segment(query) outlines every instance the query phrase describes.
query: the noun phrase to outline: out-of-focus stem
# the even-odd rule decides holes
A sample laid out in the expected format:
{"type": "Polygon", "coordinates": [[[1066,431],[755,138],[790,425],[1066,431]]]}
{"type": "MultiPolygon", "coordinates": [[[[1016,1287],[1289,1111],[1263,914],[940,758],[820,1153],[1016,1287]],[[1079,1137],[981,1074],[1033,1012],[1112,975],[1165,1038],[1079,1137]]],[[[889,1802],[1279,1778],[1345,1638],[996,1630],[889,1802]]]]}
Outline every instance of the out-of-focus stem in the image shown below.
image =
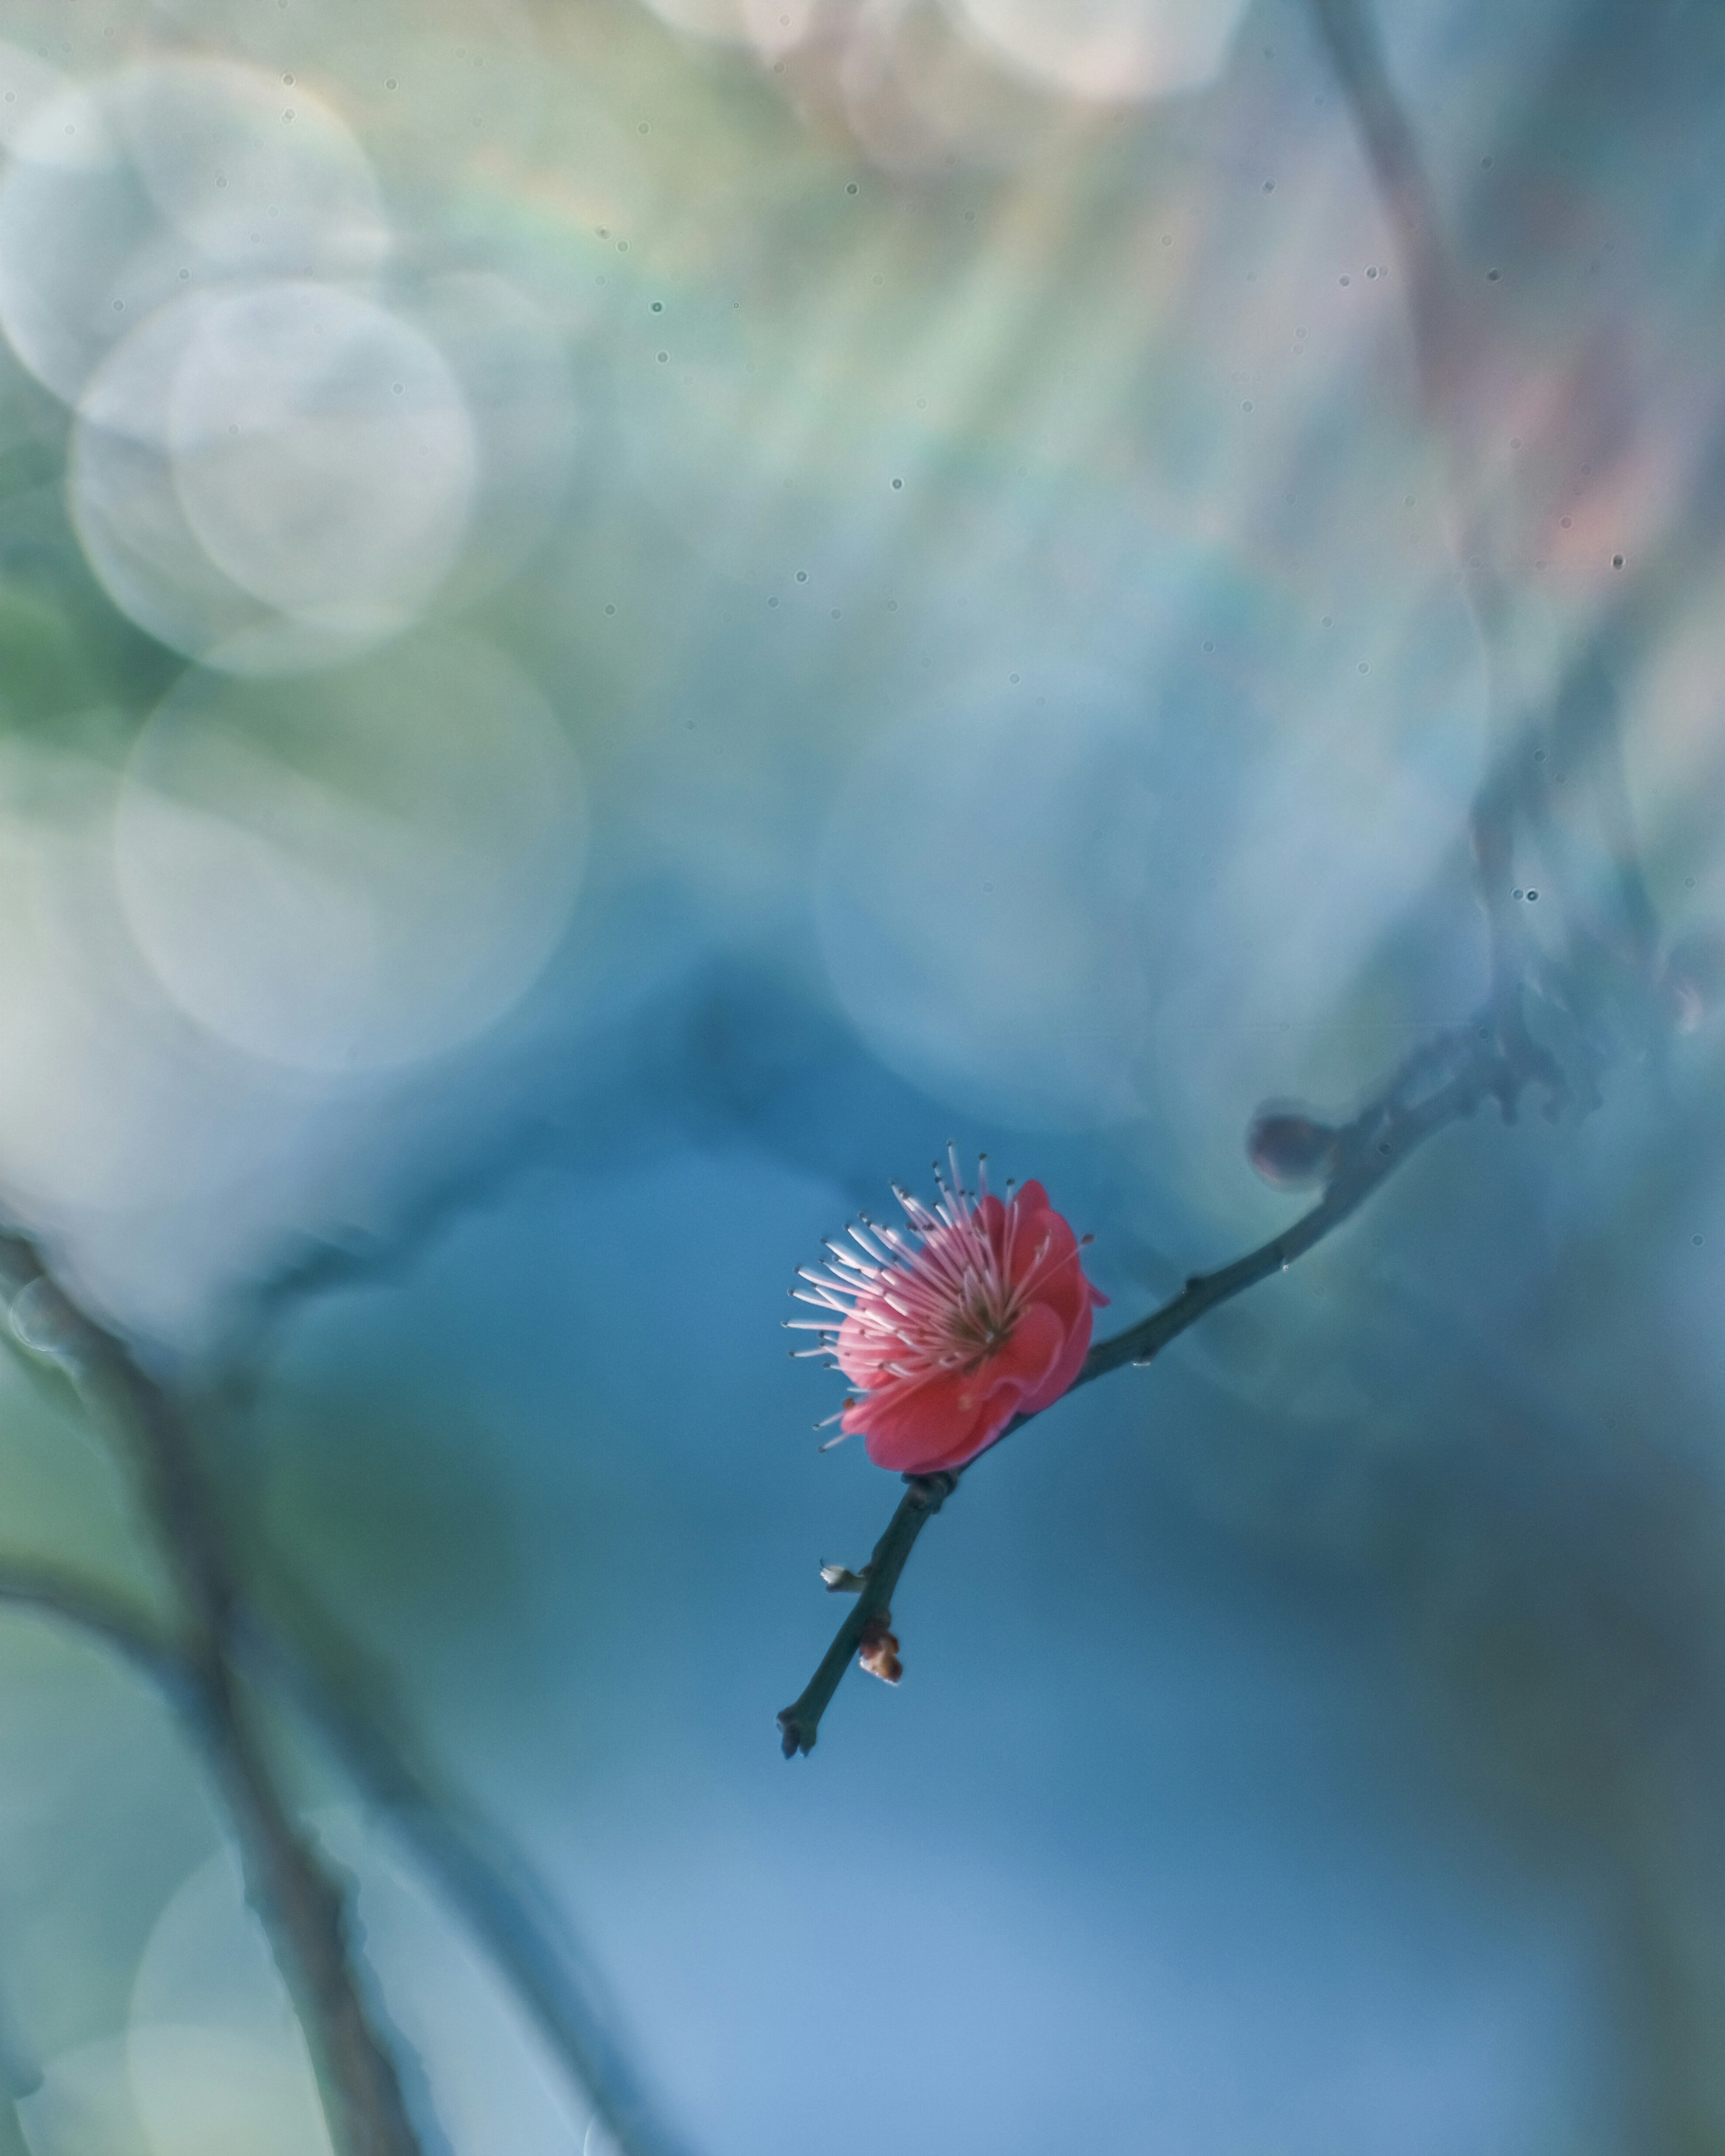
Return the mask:
{"type": "Polygon", "coordinates": [[[1470,812],[1477,889],[1487,922],[1491,951],[1490,1019],[1502,1046],[1511,1089],[1499,1096],[1509,1113],[1520,1084],[1531,1077],[1559,1094],[1566,1085],[1557,1061],[1530,1035],[1522,1006],[1531,948],[1525,923],[1512,898],[1516,825],[1524,813],[1538,822],[1546,809],[1544,768],[1536,762],[1524,713],[1505,675],[1512,599],[1495,560],[1489,515],[1478,485],[1479,445],[1473,440],[1468,386],[1483,341],[1483,325],[1456,269],[1413,128],[1389,77],[1375,18],[1366,0],[1309,0],[1317,31],[1349,106],[1392,233],[1407,290],[1409,325],[1426,413],[1445,475],[1461,583],[1478,632],[1486,675],[1489,737],[1482,776],[1470,812]]]}
{"type": "Polygon", "coordinates": [[[151,1615],[100,1587],[76,1579],[57,1568],[8,1558],[0,1561],[0,1606],[40,1615],[55,1625],[80,1634],[130,1661],[171,1696],[184,1681],[185,1666],[180,1648],[151,1615]]]}
{"type": "Polygon", "coordinates": [[[240,1649],[301,1712],[342,1770],[424,1866],[515,1991],[623,2156],[680,2156],[680,2146],[658,2119],[611,2028],[616,2017],[602,1999],[597,1979],[553,1916],[554,1899],[522,1855],[433,1779],[398,1727],[398,1716],[369,1671],[354,1675],[363,1660],[324,1614],[295,1598],[293,1630],[314,1634],[313,1650],[286,1643],[281,1630],[248,1608],[240,1630],[240,1649]]]}
{"type": "MultiPolygon", "coordinates": [[[[186,1609],[203,1615],[178,1640],[106,1592],[32,1565],[0,1563],[0,1599],[74,1626],[143,1668],[180,1710],[227,1798],[248,1857],[248,1888],[266,1922],[334,2110],[348,2081],[365,2087],[372,2113],[394,2112],[406,2127],[399,2089],[380,2083],[390,2054],[364,2014],[341,1900],[279,1799],[235,1680],[241,1662],[290,1701],[351,1779],[413,1851],[518,1995],[623,2156],[680,2156],[680,2145],[659,2120],[618,2039],[597,1979],[553,1915],[553,1899],[522,1856],[419,1767],[374,1676],[355,1697],[352,1679],[362,1659],[324,1614],[294,1593],[295,1629],[314,1638],[316,1652],[291,1646],[239,1589],[171,1399],[116,1341],[67,1297],[25,1238],[0,1233],[0,1287],[25,1343],[52,1359],[126,1431],[150,1516],[186,1609]]],[[[408,2152],[414,2145],[370,2133],[354,2149],[408,2152]]]]}
{"type": "MultiPolygon", "coordinates": [[[[157,1541],[180,1602],[182,1638],[172,1665],[175,1698],[225,1800],[239,1845],[249,1898],[260,1917],[307,2041],[336,2156],[421,2156],[393,2060],[372,2020],[362,1991],[344,1895],[286,1805],[236,1675],[231,1650],[237,1594],[202,1485],[191,1443],[165,1391],[144,1371],[119,1339],[85,1313],[49,1275],[34,1246],[22,1235],[0,1233],[0,1281],[21,1337],[62,1365],[91,1404],[105,1410],[124,1435],[142,1514],[157,1541]]],[[[104,1636],[136,1654],[125,1631],[110,1625],[104,1636]]],[[[85,1604],[79,1622],[99,1614],[85,1604]]]]}

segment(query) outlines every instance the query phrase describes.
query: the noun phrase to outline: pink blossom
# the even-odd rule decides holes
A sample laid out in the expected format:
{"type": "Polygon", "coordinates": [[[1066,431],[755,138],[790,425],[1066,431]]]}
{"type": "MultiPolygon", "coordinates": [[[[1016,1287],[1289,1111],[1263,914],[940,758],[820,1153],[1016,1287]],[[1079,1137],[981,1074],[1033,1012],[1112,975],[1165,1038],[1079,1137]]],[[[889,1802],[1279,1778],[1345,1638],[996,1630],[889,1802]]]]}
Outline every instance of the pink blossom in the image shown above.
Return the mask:
{"type": "Polygon", "coordinates": [[[961,1188],[955,1158],[951,1187],[936,1173],[942,1201],[932,1210],[904,1191],[895,1191],[908,1221],[908,1232],[864,1221],[848,1231],[856,1251],[829,1241],[830,1265],[800,1274],[809,1289],[793,1292],[831,1316],[799,1326],[823,1335],[823,1346],[804,1352],[829,1355],[863,1391],[845,1402],[839,1419],[843,1434],[863,1433],[875,1463],[909,1474],[960,1468],[997,1439],[1014,1416],[1045,1409],[1074,1383],[1090,1347],[1093,1308],[1107,1301],[1083,1276],[1078,1239],[1034,1180],[1004,1201],[985,1189],[975,1199],[961,1188]]]}

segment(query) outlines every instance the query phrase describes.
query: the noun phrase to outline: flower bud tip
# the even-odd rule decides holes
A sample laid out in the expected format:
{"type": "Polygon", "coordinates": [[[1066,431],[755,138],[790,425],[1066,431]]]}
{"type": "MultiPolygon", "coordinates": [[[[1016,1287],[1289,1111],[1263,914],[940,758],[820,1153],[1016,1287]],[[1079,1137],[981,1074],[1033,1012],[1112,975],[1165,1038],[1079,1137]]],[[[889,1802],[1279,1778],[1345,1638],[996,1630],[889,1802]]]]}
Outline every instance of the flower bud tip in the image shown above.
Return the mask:
{"type": "Polygon", "coordinates": [[[864,1670],[890,1684],[897,1685],[904,1672],[899,1656],[899,1641],[889,1628],[889,1615],[884,1614],[872,1619],[864,1629],[860,1641],[860,1664],[864,1670]]]}

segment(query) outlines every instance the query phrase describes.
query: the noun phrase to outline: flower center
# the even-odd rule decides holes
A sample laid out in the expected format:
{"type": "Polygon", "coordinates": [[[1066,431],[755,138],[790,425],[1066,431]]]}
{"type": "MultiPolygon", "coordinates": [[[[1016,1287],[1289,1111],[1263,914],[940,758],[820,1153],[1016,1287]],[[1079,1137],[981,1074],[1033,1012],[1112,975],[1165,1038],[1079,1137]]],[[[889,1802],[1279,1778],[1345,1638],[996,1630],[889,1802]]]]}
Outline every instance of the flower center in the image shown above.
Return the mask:
{"type": "Polygon", "coordinates": [[[1009,1340],[1019,1315],[1019,1299],[1009,1292],[1003,1292],[999,1282],[978,1283],[978,1291],[968,1296],[953,1312],[947,1330],[950,1348],[965,1354],[967,1374],[1004,1346],[1009,1340]]]}
{"type": "Polygon", "coordinates": [[[904,1231],[862,1220],[847,1231],[855,1250],[829,1241],[831,1262],[824,1270],[801,1269],[804,1287],[792,1292],[822,1314],[817,1319],[793,1321],[793,1327],[819,1333],[822,1345],[803,1352],[827,1357],[868,1393],[897,1385],[914,1389],[944,1378],[971,1378],[1005,1348],[1053,1272],[1077,1258],[1076,1245],[1050,1261],[1055,1238],[1046,1229],[1033,1249],[1025,1239],[1018,1199],[973,1198],[962,1188],[954,1157],[951,1184],[936,1173],[942,1201],[932,1209],[901,1189],[896,1192],[907,1218],[904,1231]]]}

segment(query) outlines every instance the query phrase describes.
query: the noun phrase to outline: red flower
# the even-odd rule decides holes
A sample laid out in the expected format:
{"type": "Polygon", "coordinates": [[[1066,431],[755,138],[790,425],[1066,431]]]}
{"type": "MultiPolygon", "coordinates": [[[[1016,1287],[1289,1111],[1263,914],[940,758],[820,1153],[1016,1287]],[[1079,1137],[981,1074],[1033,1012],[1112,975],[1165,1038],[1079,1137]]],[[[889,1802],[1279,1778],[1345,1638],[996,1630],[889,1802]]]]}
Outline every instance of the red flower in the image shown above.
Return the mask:
{"type": "Polygon", "coordinates": [[[955,1159],[951,1188],[936,1173],[942,1201],[932,1210],[898,1190],[911,1232],[864,1223],[848,1230],[861,1256],[833,1241],[830,1267],[800,1274],[814,1292],[793,1291],[834,1317],[799,1324],[824,1336],[821,1348],[864,1393],[846,1401],[839,1418],[843,1434],[863,1433],[875,1464],[909,1474],[960,1468],[993,1442],[1017,1414],[1038,1412],[1061,1395],[1076,1378],[1090,1346],[1093,1308],[1107,1301],[1082,1274],[1079,1242],[1038,1181],[1027,1183],[1006,1202],[985,1191],[975,1200],[960,1188],[955,1159]]]}

